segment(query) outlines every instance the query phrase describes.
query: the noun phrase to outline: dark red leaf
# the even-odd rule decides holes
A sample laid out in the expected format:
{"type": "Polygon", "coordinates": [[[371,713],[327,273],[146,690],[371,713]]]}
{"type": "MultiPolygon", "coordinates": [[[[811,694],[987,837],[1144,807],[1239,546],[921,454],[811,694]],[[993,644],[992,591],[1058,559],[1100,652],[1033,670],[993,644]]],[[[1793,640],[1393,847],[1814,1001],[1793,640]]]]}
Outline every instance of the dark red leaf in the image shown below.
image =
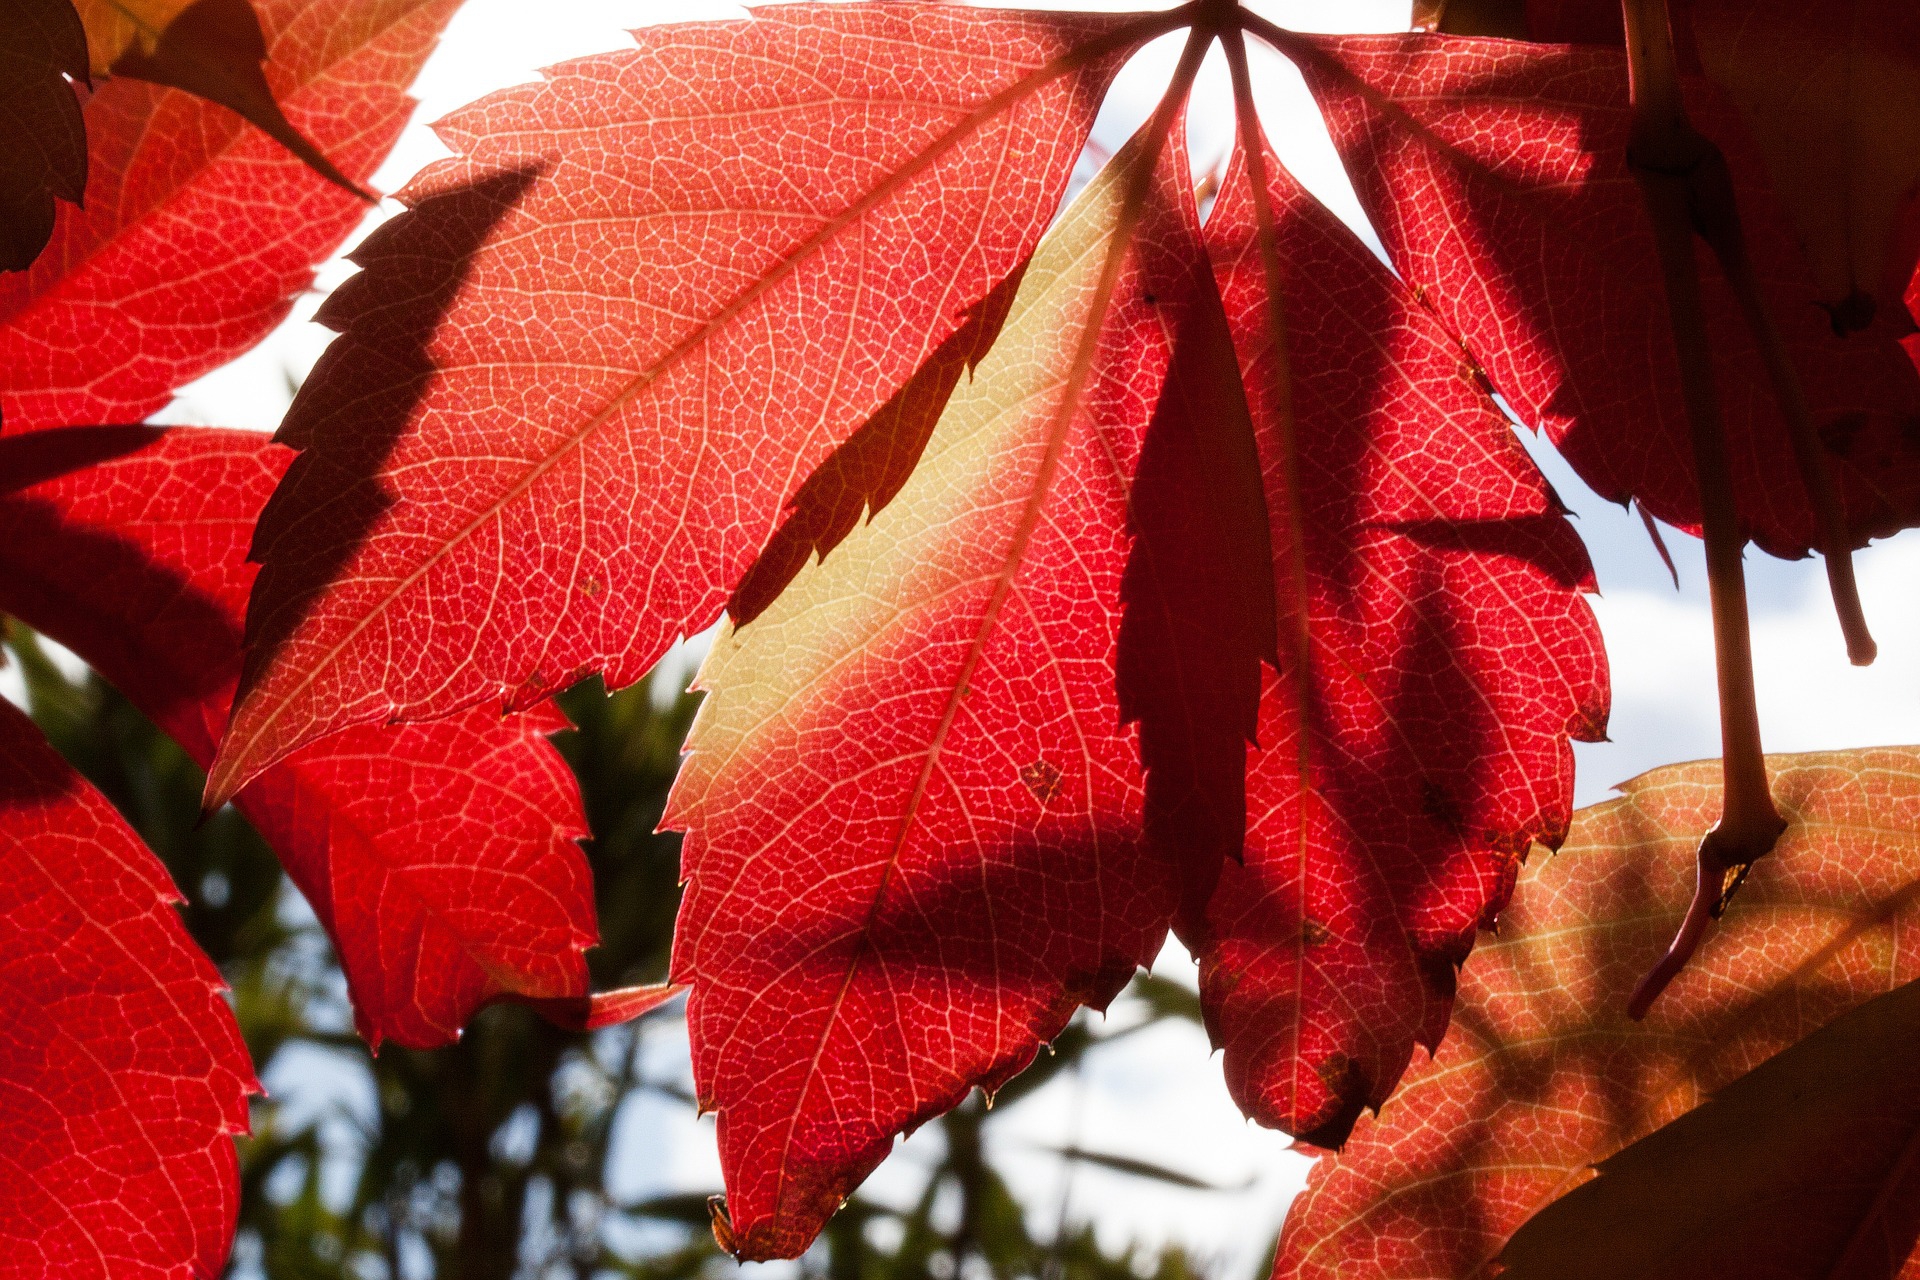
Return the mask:
{"type": "MultiPolygon", "coordinates": [[[[234,801],[272,846],[335,939],[365,1037],[422,1047],[450,1042],[480,1004],[501,997],[528,999],[570,1023],[587,1020],[588,977],[582,951],[596,940],[590,873],[576,841],[586,833],[576,782],[546,737],[566,723],[549,704],[506,719],[486,708],[425,725],[360,727],[308,747],[258,779],[234,801]]],[[[253,519],[293,455],[258,434],[201,429],[69,428],[0,439],[0,572],[0,606],[83,655],[201,764],[210,759],[239,674],[242,609],[254,570],[244,559],[253,519]]]]}
{"type": "MultiPolygon", "coordinates": [[[[1691,451],[1650,221],[1626,159],[1629,115],[1624,55],[1610,51],[1428,35],[1302,38],[1289,42],[1324,109],[1360,196],[1400,272],[1461,342],[1463,360],[1482,368],[1524,421],[1541,425],[1593,488],[1612,500],[1638,499],[1657,517],[1685,529],[1699,528],[1691,451]]],[[[1898,348],[1903,329],[1889,307],[1866,329],[1838,335],[1735,112],[1709,82],[1694,77],[1686,84],[1691,117],[1727,154],[1764,299],[1800,373],[1857,545],[1920,519],[1920,376],[1898,348]]],[[[1813,515],[1758,351],[1730,291],[1703,244],[1701,273],[1739,510],[1753,540],[1775,555],[1799,556],[1817,543],[1813,515]]]]}
{"type": "Polygon", "coordinates": [[[1571,816],[1573,764],[1567,737],[1602,737],[1608,689],[1599,631],[1581,592],[1593,589],[1590,566],[1562,511],[1458,349],[1428,311],[1265,152],[1266,190],[1253,186],[1245,153],[1236,156],[1206,228],[1251,407],[1272,533],[1281,673],[1267,676],[1256,754],[1249,763],[1246,862],[1226,865],[1204,925],[1187,936],[1201,965],[1203,1006],[1235,1099],[1251,1117],[1325,1145],[1338,1145],[1362,1108],[1384,1102],[1419,1043],[1434,1046],[1447,1026],[1458,964],[1507,899],[1520,858],[1533,840],[1557,844],[1571,816]],[[1271,217],[1280,297],[1262,262],[1262,204],[1271,217]]]}
{"type": "Polygon", "coordinates": [[[68,0],[19,0],[0,26],[0,148],[0,271],[25,270],[47,244],[55,221],[55,197],[76,204],[83,198],[87,174],[87,147],[80,105],[72,85],[88,79],[86,33],[68,0]]]}
{"type": "Polygon", "coordinates": [[[60,759],[21,712],[0,699],[0,1032],[0,1235],[7,1274],[81,1280],[211,1280],[224,1266],[238,1205],[239,1170],[232,1136],[247,1129],[247,1095],[259,1091],[218,974],[192,942],[171,906],[180,900],[164,869],[107,802],[60,759]]]}

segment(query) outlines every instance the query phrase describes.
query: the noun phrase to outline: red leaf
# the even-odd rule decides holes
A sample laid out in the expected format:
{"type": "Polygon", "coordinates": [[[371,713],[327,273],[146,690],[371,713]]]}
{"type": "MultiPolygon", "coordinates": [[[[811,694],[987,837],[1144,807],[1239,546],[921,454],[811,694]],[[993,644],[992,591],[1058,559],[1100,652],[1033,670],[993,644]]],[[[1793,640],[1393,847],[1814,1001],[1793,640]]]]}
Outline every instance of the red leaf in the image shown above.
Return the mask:
{"type": "MultiPolygon", "coordinates": [[[[188,91],[237,112],[290,151],[316,173],[363,198],[372,201],[292,126],[274,97],[263,69],[268,53],[258,16],[249,0],[193,0],[181,7],[176,0],[166,0],[157,7],[166,24],[156,31],[137,33],[110,63],[111,73],[188,91]]],[[[125,0],[89,0],[89,12],[111,5],[107,12],[124,17],[132,12],[125,0]]]]}
{"type": "Polygon", "coordinates": [[[1235,1099],[1251,1117],[1329,1146],[1342,1142],[1361,1108],[1383,1103],[1419,1042],[1432,1047],[1447,1026],[1457,965],[1508,897],[1519,858],[1534,839],[1557,844],[1571,815],[1573,765],[1567,737],[1601,738],[1608,691],[1599,631],[1581,592],[1594,588],[1585,554],[1545,484],[1444,330],[1364,248],[1286,174],[1262,142],[1267,191],[1255,188],[1245,154],[1236,155],[1206,229],[1248,391],[1272,526],[1282,674],[1267,677],[1256,755],[1250,761],[1245,865],[1227,864],[1205,924],[1188,939],[1201,963],[1203,1005],[1235,1099]],[[1286,334],[1277,337],[1259,227],[1270,209],[1286,334]]]}
{"type": "Polygon", "coordinates": [[[1027,266],[1000,341],[954,394],[904,489],[827,560],[809,568],[750,626],[717,639],[701,678],[708,694],[664,823],[688,831],[683,857],[687,886],[674,947],[674,978],[692,984],[688,1015],[700,1105],[715,1111],[728,1194],[723,1227],[741,1257],[797,1256],[901,1132],[1018,1073],[1082,1002],[1102,1007],[1161,944],[1176,895],[1176,867],[1143,839],[1138,749],[1119,721],[1112,675],[1125,555],[1127,485],[1202,251],[1177,129],[1148,188],[1152,151],[1132,144],[1079,197],[1027,266]]]}
{"type": "MultiPolygon", "coordinates": [[[[1397,266],[1527,423],[1539,423],[1588,482],[1610,500],[1639,499],[1655,516],[1686,529],[1699,527],[1691,455],[1656,253],[1642,195],[1626,164],[1629,113],[1624,55],[1613,51],[1425,35],[1290,39],[1370,215],[1397,266]]],[[[1738,118],[1714,87],[1696,77],[1686,85],[1691,117],[1726,152],[1766,303],[1799,369],[1857,544],[1920,519],[1920,376],[1898,348],[1899,319],[1888,313],[1866,330],[1838,337],[1738,118]]],[[[1753,540],[1775,555],[1800,556],[1816,543],[1812,513],[1758,351],[1709,251],[1701,245],[1703,287],[1739,507],[1753,540]]]]}
{"type": "Polygon", "coordinates": [[[1129,531],[1134,537],[1120,591],[1124,609],[1116,655],[1116,685],[1122,723],[1138,723],[1148,838],[1178,859],[1181,870],[1181,932],[1194,936],[1226,860],[1242,860],[1247,822],[1245,782],[1248,746],[1256,740],[1264,664],[1278,670],[1272,550],[1260,458],[1227,318],[1209,273],[1202,272],[1179,319],[1165,385],[1145,437],[1128,498],[1129,531]]]}
{"type": "Polygon", "coordinates": [[[80,105],[68,78],[85,83],[88,70],[85,30],[68,0],[20,0],[0,29],[0,116],[7,123],[0,131],[0,272],[26,269],[46,245],[55,222],[55,197],[77,204],[83,196],[87,170],[87,149],[80,105]]]}
{"type": "MultiPolygon", "coordinates": [[[[1465,966],[1453,1029],[1433,1061],[1418,1066],[1377,1121],[1364,1123],[1343,1153],[1320,1161],[1287,1217],[1274,1274],[1277,1280],[1464,1280],[1492,1275],[1504,1244],[1539,1209],[1595,1177],[1596,1166],[1847,1010],[1919,976],[1920,747],[1769,757],[1772,792],[1790,824],[1774,854],[1756,864],[1734,904],[1643,1023],[1626,1017],[1627,996],[1670,938],[1692,890],[1695,845],[1720,812],[1719,761],[1665,767],[1624,785],[1622,797],[1581,811],[1565,848],[1529,863],[1498,938],[1483,943],[1465,966]]],[[[1844,1203],[1887,1151],[1868,1143],[1829,1152],[1796,1145],[1797,1164],[1826,1185],[1767,1209],[1793,1241],[1751,1248],[1773,1225],[1733,1211],[1724,1234],[1750,1240],[1709,1238],[1710,1258],[1681,1275],[1740,1280],[1756,1276],[1829,1276],[1855,1230],[1867,1247],[1878,1245],[1866,1196],[1844,1203]]],[[[1612,1252],[1616,1275],[1656,1274],[1612,1252]]],[[[1768,1142],[1793,1142],[1791,1129],[1765,1129],[1768,1142]]]]}
{"type": "Polygon", "coordinates": [[[591,670],[616,687],[637,679],[680,634],[709,624],[770,533],[801,480],[887,403],[1026,255],[1050,218],[1120,52],[1173,23],[1165,18],[979,12],[943,3],[771,5],[748,20],[643,29],[638,50],[581,59],[454,114],[439,129],[458,156],[428,169],[402,196],[417,207],[356,255],[366,270],[331,299],[321,318],[342,331],[282,428],[303,457],[264,516],[256,546],[265,567],[249,614],[249,675],[209,787],[216,799],[304,741],[353,723],[443,715],[485,701],[519,707],[591,670]]]}
{"type": "MultiPolygon", "coordinates": [[[[62,209],[50,247],[27,274],[0,278],[0,413],[8,429],[139,420],[165,405],[175,388],[231,359],[261,339],[289,312],[293,296],[311,283],[314,268],[359,224],[366,207],[229,111],[183,92],[126,78],[102,83],[85,109],[91,169],[85,209],[62,209]]],[[[391,148],[413,105],[404,92],[459,0],[355,0],[349,5],[267,0],[259,8],[270,52],[269,80],[288,117],[355,181],[364,182],[391,148]]]]}
{"type": "Polygon", "coordinates": [[[259,1091],[218,975],[170,907],[180,900],[163,868],[108,804],[60,759],[18,709],[0,700],[0,1028],[0,1229],[8,1273],[78,1280],[181,1280],[220,1274],[238,1208],[239,1176],[232,1136],[247,1129],[247,1095],[259,1091]]]}
{"type": "MultiPolygon", "coordinates": [[[[480,1004],[502,996],[548,1002],[561,1021],[580,1022],[589,984],[582,950],[596,940],[590,873],[575,840],[586,833],[576,782],[545,736],[566,726],[557,709],[545,706],[505,719],[485,708],[426,725],[361,727],[309,746],[262,776],[234,800],[278,854],[336,941],[363,1033],[376,1047],[384,1036],[417,1048],[450,1042],[480,1004]]],[[[252,519],[293,455],[256,434],[202,429],[68,428],[0,440],[0,472],[14,489],[0,497],[0,606],[78,651],[202,764],[210,759],[239,674],[241,611],[254,570],[244,559],[252,519]]]]}

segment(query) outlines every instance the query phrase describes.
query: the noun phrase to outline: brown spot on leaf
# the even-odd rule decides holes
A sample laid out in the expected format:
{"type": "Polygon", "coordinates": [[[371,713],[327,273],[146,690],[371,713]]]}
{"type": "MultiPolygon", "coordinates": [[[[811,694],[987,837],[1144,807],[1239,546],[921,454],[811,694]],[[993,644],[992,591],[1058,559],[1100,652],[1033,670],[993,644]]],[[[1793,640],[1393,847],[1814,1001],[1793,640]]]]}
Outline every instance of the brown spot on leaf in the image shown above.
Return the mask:
{"type": "Polygon", "coordinates": [[[604,588],[604,584],[596,577],[588,577],[581,587],[582,593],[590,598],[597,597],[604,588]]]}
{"type": "Polygon", "coordinates": [[[1044,760],[1038,760],[1022,767],[1019,771],[1019,779],[1042,805],[1048,803],[1059,789],[1062,773],[1056,766],[1044,760]]]}
{"type": "Polygon", "coordinates": [[[1332,938],[1331,931],[1322,923],[1309,917],[1302,919],[1301,936],[1304,945],[1311,947],[1316,947],[1324,944],[1332,938]]]}

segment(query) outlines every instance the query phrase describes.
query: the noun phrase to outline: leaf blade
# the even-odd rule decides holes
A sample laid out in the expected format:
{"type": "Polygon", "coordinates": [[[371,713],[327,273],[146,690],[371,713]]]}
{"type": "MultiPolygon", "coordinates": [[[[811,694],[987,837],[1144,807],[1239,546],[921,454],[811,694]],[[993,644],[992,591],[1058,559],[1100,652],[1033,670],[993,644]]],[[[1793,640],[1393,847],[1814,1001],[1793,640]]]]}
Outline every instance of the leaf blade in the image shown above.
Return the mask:
{"type": "Polygon", "coordinates": [[[294,744],[352,721],[440,715],[485,699],[516,706],[570,677],[599,670],[615,688],[635,680],[680,634],[706,626],[762,545],[798,481],[883,404],[1030,250],[1053,208],[1118,54],[1166,20],[975,13],[940,4],[772,6],[746,21],[643,30],[640,49],[555,67],[544,84],[500,93],[442,122],[441,134],[460,154],[417,179],[408,198],[421,203],[490,173],[537,170],[525,195],[481,249],[442,318],[388,303],[443,229],[413,213],[329,311],[344,332],[282,429],[311,465],[270,507],[257,545],[265,566],[250,621],[250,671],[210,787],[214,799],[294,744]],[[426,355],[409,400],[369,431],[362,406],[402,392],[379,355],[397,342],[426,355]],[[518,323],[525,291],[536,287],[588,300],[530,330],[518,323]],[[633,242],[608,257],[573,205],[584,182],[592,217],[635,229],[633,242]],[[425,462],[459,464],[467,481],[452,498],[407,480],[425,462]],[[447,657],[417,672],[382,662],[390,638],[419,630],[407,647],[447,657]],[[439,604],[481,587],[493,604],[478,621],[439,622],[439,604]],[[622,159],[599,188],[590,183],[608,154],[622,159]],[[638,480],[671,474],[686,484],[650,488],[638,480]],[[318,511],[356,512],[332,530],[318,511]],[[505,547],[523,560],[503,572],[505,547]]]}
{"type": "Polygon", "coordinates": [[[170,905],[180,900],[164,869],[107,803],[57,756],[19,709],[0,704],[0,855],[7,873],[0,877],[0,971],[0,1009],[9,1030],[0,1060],[0,1130],[10,1174],[0,1188],[0,1229],[19,1266],[91,1280],[218,1274],[230,1243],[240,1186],[233,1136],[247,1131],[247,1095],[259,1091],[218,975],[189,938],[170,905]]]}
{"type": "MultiPolygon", "coordinates": [[[[283,319],[319,264],[366,214],[360,200],[329,184],[224,109],[180,91],[123,78],[103,82],[86,105],[90,184],[85,210],[63,210],[54,228],[52,246],[25,274],[0,277],[0,415],[8,430],[141,420],[166,405],[176,388],[249,349],[283,319]],[[276,216],[262,217],[263,200],[276,216]]],[[[274,0],[261,6],[278,100],[299,130],[318,140],[349,178],[363,183],[390,151],[413,106],[405,91],[459,0],[356,0],[350,9],[274,0]]]]}
{"type": "Polygon", "coordinates": [[[1910,924],[1919,872],[1920,750],[1871,748],[1768,758],[1774,795],[1792,822],[1775,856],[1756,866],[1735,905],[1644,1024],[1625,1018],[1626,999],[1649,959],[1661,952],[1691,893],[1692,847],[1718,813],[1718,761],[1669,766],[1626,783],[1619,798],[1583,810],[1561,852],[1528,864],[1499,938],[1483,942],[1466,966],[1453,1031],[1430,1063],[1416,1067],[1380,1120],[1361,1128],[1347,1151],[1318,1165],[1284,1228],[1276,1277],[1333,1276],[1364,1262],[1385,1277],[1479,1277],[1529,1215],[1590,1177],[1589,1167],[1673,1119],[1836,1015],[1920,975],[1910,924]]]}
{"type": "Polygon", "coordinates": [[[689,1022],[701,1106],[717,1111],[731,1241],[742,1257],[795,1256],[901,1132],[958,1103],[971,1086],[992,1090],[1025,1066],[1081,1002],[1103,1006],[1157,949],[1175,900],[1175,867],[1143,838],[1139,770],[1110,685],[1126,539],[1126,480],[1166,367],[1168,333],[1197,259],[1197,226],[1177,145],[1168,144],[1147,206],[1134,194],[1153,155],[1137,140],[1084,191],[1028,264],[999,343],[949,401],[920,464],[897,497],[744,630],[717,639],[700,680],[709,688],[664,823],[688,831],[673,979],[691,983],[689,1022]]]}
{"type": "Polygon", "coordinates": [[[1247,760],[1248,829],[1245,861],[1227,864],[1204,920],[1181,929],[1201,966],[1203,1006],[1235,1100],[1252,1118],[1322,1145],[1338,1146],[1362,1109],[1383,1104],[1419,1044],[1434,1045],[1445,1028],[1457,968],[1479,928],[1505,905],[1518,857],[1532,840],[1558,842],[1572,809],[1570,738],[1603,735],[1608,683],[1597,625],[1581,594],[1594,586],[1584,552],[1548,489],[1442,328],[1385,269],[1290,177],[1262,138],[1266,192],[1255,189],[1246,153],[1235,156],[1208,224],[1208,243],[1248,390],[1273,537],[1272,588],[1284,624],[1279,666],[1263,682],[1258,741],[1247,760]],[[1270,222],[1281,280],[1269,280],[1261,225],[1270,222]]]}

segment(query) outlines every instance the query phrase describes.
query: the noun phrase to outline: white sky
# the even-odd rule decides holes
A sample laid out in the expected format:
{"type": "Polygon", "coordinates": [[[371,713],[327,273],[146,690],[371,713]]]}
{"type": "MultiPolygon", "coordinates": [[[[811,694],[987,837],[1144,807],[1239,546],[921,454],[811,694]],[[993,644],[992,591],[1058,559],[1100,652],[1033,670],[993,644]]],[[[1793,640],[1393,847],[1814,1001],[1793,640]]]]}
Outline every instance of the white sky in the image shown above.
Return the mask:
{"type": "MultiPolygon", "coordinates": [[[[1220,1261],[1220,1276],[1247,1277],[1256,1268],[1308,1166],[1279,1135],[1257,1129],[1238,1117],[1199,1030],[1169,1024],[1094,1057],[1079,1079],[1058,1081],[990,1127],[1002,1162],[1042,1233],[1067,1214],[1096,1221],[1107,1239],[1177,1240],[1220,1261]],[[1230,1193],[1184,1192],[1082,1167],[1066,1179],[1061,1163],[1037,1148],[1077,1144],[1157,1161],[1241,1189],[1230,1193]]],[[[1676,593],[1634,515],[1600,501],[1543,447],[1535,450],[1592,548],[1603,594],[1594,603],[1606,635],[1615,688],[1611,743],[1579,747],[1581,804],[1604,798],[1610,786],[1656,764],[1717,754],[1711,638],[1699,544],[1667,531],[1682,579],[1676,593]]],[[[1754,554],[1749,560],[1761,709],[1766,745],[1774,752],[1920,740],[1920,541],[1913,535],[1860,556],[1861,584],[1882,656],[1868,671],[1848,667],[1817,560],[1786,564],[1754,554]]],[[[703,0],[467,0],[416,87],[422,122],[564,58],[628,45],[623,29],[651,22],[738,15],[739,8],[703,0]]],[[[268,341],[240,361],[187,387],[161,420],[272,429],[285,408],[289,375],[302,376],[332,335],[308,322],[318,292],[268,341]]],[[[710,1127],[654,1096],[631,1103],[619,1130],[614,1188],[631,1195],[718,1187],[710,1127]]],[[[1341,215],[1357,221],[1358,209],[1293,71],[1269,54],[1262,116],[1285,161],[1341,215]]],[[[1095,136],[1112,150],[1148,112],[1177,52],[1177,37],[1147,48],[1121,76],[1095,136]]],[[[1274,0],[1261,8],[1286,26],[1329,30],[1398,29],[1406,26],[1407,0],[1274,0]]],[[[1218,55],[1199,85],[1191,132],[1196,165],[1222,157],[1231,134],[1218,55]]],[[[389,191],[445,149],[416,122],[373,183],[389,191]]],[[[930,1136],[909,1140],[869,1185],[877,1194],[911,1199],[930,1136]]],[[[683,1075],[685,1055],[680,1031],[654,1032],[649,1057],[660,1075],[683,1075]]],[[[1159,968],[1191,980],[1191,964],[1171,945],[1159,968]]],[[[319,289],[335,287],[353,268],[335,259],[320,274],[319,289]]],[[[369,217],[368,227],[398,209],[390,199],[369,217]]],[[[276,1091],[300,1091],[299,1079],[281,1078],[276,1091]]]]}

